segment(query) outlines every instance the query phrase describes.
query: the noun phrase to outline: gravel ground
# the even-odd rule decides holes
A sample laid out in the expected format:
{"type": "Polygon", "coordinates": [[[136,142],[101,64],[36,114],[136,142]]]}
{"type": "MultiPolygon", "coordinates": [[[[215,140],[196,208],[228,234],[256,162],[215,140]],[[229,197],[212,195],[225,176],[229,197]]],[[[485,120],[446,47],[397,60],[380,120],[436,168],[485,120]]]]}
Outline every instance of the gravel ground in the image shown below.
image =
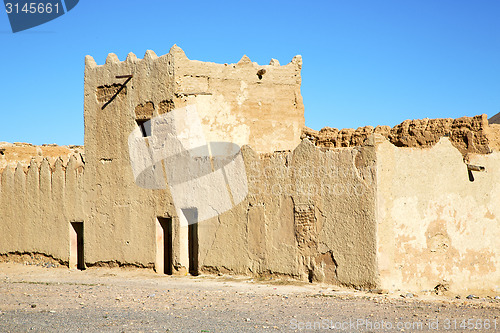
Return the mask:
{"type": "Polygon", "coordinates": [[[438,296],[428,293],[415,295],[403,292],[384,294],[377,294],[316,284],[306,284],[269,279],[257,281],[246,277],[213,276],[183,277],[162,276],[148,270],[111,268],[95,268],[79,271],[62,268],[33,266],[16,263],[0,263],[0,332],[7,332],[257,332],[402,332],[491,332],[500,331],[500,300],[490,297],[476,299],[456,298],[452,295],[438,296]]]}

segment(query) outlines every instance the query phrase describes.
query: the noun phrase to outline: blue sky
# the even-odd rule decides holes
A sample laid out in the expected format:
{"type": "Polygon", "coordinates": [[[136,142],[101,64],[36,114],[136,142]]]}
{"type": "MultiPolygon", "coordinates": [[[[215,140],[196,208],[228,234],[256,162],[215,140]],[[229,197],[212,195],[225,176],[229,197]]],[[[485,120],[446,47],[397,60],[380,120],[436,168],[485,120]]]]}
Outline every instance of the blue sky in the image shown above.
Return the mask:
{"type": "Polygon", "coordinates": [[[299,2],[295,1],[174,1],[80,0],[79,4],[67,14],[45,24],[13,35],[5,11],[0,12],[0,141],[69,144],[83,144],[83,79],[85,55],[91,54],[99,65],[104,63],[107,53],[114,52],[123,61],[129,51],[142,58],[147,48],[164,55],[174,43],[182,47],[190,59],[223,63],[235,63],[245,54],[260,64],[268,64],[272,57],[286,65],[297,53],[303,55],[302,90],[305,107],[306,125],[317,130],[325,126],[340,128],[398,124],[406,119],[471,116],[483,113],[492,116],[500,111],[500,0],[343,0],[299,2]]]}

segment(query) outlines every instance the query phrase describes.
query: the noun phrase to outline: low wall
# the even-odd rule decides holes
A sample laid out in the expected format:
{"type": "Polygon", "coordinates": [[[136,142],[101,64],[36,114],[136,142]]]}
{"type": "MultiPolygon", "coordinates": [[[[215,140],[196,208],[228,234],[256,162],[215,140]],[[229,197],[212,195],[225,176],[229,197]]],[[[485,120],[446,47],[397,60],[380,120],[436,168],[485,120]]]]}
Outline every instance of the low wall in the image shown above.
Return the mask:
{"type": "Polygon", "coordinates": [[[14,172],[10,167],[5,168],[1,176],[0,207],[0,253],[4,254],[23,253],[38,253],[52,257],[63,262],[69,262],[70,222],[84,222],[83,181],[83,162],[79,155],[74,155],[69,158],[68,165],[63,165],[62,159],[57,159],[52,167],[46,158],[39,164],[32,159],[26,174],[20,162],[14,172]]]}
{"type": "MultiPolygon", "coordinates": [[[[242,149],[248,180],[248,196],[239,204],[217,217],[198,223],[198,270],[207,273],[227,273],[260,276],[284,276],[306,281],[410,291],[431,290],[439,285],[457,292],[483,293],[497,292],[500,284],[500,205],[500,189],[497,185],[500,178],[500,152],[468,155],[469,163],[485,167],[486,171],[469,174],[461,152],[446,137],[430,148],[410,148],[396,147],[380,135],[368,139],[365,146],[340,148],[319,148],[306,139],[293,151],[259,154],[246,145],[242,149]]],[[[73,155],[66,166],[60,158],[52,166],[46,158],[40,164],[32,160],[26,172],[20,163],[16,169],[6,168],[1,175],[0,198],[0,254],[25,253],[40,253],[66,263],[70,260],[70,222],[84,222],[85,261],[87,265],[129,265],[158,268],[158,218],[171,218],[174,274],[186,274],[186,267],[182,267],[180,227],[169,190],[143,190],[134,183],[127,159],[98,159],[84,168],[80,155],[73,155]],[[110,177],[94,183],[88,181],[111,164],[120,162],[125,173],[108,173],[110,177]],[[84,182],[95,185],[84,194],[84,182]]]]}
{"type": "Polygon", "coordinates": [[[498,184],[500,177],[500,152],[496,151],[487,155],[469,155],[470,164],[485,166],[486,172],[472,172],[473,182],[469,175],[462,154],[453,146],[448,138],[442,138],[433,148],[397,148],[386,140],[377,146],[377,253],[381,287],[392,290],[396,289],[417,291],[434,289],[438,285],[455,292],[498,292],[500,285],[500,192],[498,184]]]}

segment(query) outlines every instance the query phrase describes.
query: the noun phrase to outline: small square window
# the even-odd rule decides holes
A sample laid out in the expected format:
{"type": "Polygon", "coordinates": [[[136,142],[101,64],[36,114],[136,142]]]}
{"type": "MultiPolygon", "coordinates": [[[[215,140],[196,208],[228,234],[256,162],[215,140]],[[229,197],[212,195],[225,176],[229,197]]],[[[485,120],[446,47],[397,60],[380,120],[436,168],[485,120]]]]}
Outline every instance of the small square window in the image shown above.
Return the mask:
{"type": "Polygon", "coordinates": [[[150,119],[148,119],[138,120],[140,119],[136,120],[137,124],[141,130],[142,135],[143,137],[147,137],[151,136],[151,123],[150,119]]]}

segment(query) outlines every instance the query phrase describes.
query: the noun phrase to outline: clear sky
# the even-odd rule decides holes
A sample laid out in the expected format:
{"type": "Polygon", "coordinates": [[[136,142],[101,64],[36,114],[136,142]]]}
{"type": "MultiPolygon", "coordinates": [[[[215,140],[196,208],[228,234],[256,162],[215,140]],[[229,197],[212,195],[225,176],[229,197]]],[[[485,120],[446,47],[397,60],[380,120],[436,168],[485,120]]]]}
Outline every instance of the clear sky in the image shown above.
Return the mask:
{"type": "Polygon", "coordinates": [[[5,11],[0,12],[0,141],[69,144],[83,144],[83,80],[85,55],[91,54],[98,64],[103,64],[108,53],[114,52],[123,61],[128,52],[133,52],[141,59],[148,48],[160,55],[167,53],[173,44],[179,45],[190,59],[223,63],[235,63],[245,54],[263,66],[273,58],[286,65],[297,53],[303,56],[302,87],[305,109],[306,125],[317,130],[325,126],[340,128],[398,124],[406,119],[471,116],[485,112],[489,117],[500,112],[500,0],[375,0],[287,1],[174,1],[80,0],[79,4],[67,14],[38,27],[13,34],[5,11]]]}

